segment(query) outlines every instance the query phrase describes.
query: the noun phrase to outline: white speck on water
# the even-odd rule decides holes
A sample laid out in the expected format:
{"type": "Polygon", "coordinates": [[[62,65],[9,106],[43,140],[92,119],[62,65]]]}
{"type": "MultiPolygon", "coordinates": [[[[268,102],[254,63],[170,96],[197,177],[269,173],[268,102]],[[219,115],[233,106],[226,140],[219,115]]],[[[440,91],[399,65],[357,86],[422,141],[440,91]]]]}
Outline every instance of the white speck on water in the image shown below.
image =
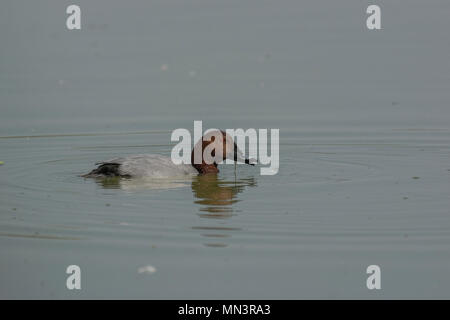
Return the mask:
{"type": "Polygon", "coordinates": [[[138,268],[138,273],[141,274],[152,274],[156,272],[156,268],[150,265],[149,265],[142,267],[138,268]]]}

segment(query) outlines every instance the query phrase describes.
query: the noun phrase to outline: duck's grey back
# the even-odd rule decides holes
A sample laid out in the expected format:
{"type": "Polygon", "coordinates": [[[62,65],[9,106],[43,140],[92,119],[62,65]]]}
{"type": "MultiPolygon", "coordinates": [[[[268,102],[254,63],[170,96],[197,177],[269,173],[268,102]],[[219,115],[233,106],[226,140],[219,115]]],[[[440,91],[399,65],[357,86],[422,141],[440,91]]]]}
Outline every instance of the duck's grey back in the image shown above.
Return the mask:
{"type": "Polygon", "coordinates": [[[176,165],[172,162],[171,158],[155,154],[140,154],[129,156],[110,159],[96,164],[100,166],[87,175],[93,174],[99,176],[103,175],[106,176],[113,176],[113,175],[125,177],[150,177],[161,178],[196,174],[198,172],[190,165],[184,164],[176,165]]]}

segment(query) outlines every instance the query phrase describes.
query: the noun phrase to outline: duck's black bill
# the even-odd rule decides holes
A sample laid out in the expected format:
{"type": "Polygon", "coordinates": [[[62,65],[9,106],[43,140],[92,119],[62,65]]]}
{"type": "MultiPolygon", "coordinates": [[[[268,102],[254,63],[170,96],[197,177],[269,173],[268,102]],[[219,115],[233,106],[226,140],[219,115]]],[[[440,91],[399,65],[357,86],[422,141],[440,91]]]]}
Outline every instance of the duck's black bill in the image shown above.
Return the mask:
{"type": "Polygon", "coordinates": [[[253,166],[256,165],[254,163],[250,163],[250,160],[249,159],[245,159],[245,163],[253,166]]]}
{"type": "Polygon", "coordinates": [[[234,146],[234,160],[235,162],[240,161],[244,161],[245,164],[248,164],[254,166],[255,164],[250,162],[250,159],[245,158],[244,160],[242,156],[241,155],[238,160],[238,156],[238,151],[236,143],[234,146]]]}
{"type": "Polygon", "coordinates": [[[239,158],[235,155],[234,157],[234,161],[244,161],[244,163],[250,165],[254,166],[255,164],[250,162],[250,159],[247,159],[247,158],[243,160],[242,158],[237,159],[239,158]]]}

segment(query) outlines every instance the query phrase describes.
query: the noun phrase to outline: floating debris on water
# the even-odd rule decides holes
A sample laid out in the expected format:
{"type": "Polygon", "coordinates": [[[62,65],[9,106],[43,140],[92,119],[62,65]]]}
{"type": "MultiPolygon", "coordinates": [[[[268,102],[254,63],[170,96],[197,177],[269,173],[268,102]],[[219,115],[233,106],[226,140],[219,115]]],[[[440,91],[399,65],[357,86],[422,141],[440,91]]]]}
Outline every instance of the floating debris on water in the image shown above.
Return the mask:
{"type": "Polygon", "coordinates": [[[155,272],[156,272],[156,268],[150,265],[149,265],[142,267],[138,268],[138,273],[141,274],[151,274],[155,272]]]}
{"type": "Polygon", "coordinates": [[[412,177],[412,179],[419,179],[421,178],[417,176],[413,176],[415,177],[412,177]]]}
{"type": "Polygon", "coordinates": [[[0,161],[0,165],[3,165],[5,163],[2,161],[0,161]]]}

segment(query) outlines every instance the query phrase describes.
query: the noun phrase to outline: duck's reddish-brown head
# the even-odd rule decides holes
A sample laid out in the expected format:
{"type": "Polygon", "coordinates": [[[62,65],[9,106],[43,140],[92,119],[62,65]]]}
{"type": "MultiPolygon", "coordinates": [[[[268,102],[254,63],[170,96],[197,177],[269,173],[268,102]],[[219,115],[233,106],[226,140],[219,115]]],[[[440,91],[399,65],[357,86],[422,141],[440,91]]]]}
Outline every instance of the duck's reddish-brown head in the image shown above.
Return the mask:
{"type": "Polygon", "coordinates": [[[236,161],[241,161],[253,165],[248,159],[244,158],[233,139],[222,130],[211,130],[204,135],[196,144],[193,149],[191,155],[191,163],[196,170],[200,173],[218,173],[219,171],[217,165],[224,160],[229,159],[236,161]]]}

